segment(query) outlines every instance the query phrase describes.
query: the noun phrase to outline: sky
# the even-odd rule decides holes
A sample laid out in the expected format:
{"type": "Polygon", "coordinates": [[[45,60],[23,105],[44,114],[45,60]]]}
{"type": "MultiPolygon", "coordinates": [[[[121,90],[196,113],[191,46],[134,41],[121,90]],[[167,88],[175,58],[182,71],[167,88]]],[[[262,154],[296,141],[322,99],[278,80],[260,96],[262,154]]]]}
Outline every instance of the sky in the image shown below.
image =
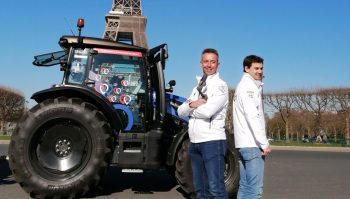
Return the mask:
{"type": "MultiPolygon", "coordinates": [[[[174,94],[187,97],[196,83],[195,76],[202,76],[200,65],[201,52],[205,48],[214,48],[218,50],[220,55],[220,65],[219,72],[222,79],[232,88],[236,86],[242,75],[242,62],[245,56],[252,54],[264,57],[264,93],[282,92],[297,89],[306,89],[344,87],[350,87],[350,66],[350,1],[345,0],[206,0],[142,0],[142,13],[147,19],[146,35],[150,48],[163,43],[168,43],[169,57],[166,64],[165,77],[167,81],[174,79],[176,83],[174,94]]],[[[33,56],[61,50],[57,42],[62,35],[71,35],[72,31],[77,35],[76,23],[78,18],[85,18],[85,26],[81,35],[102,38],[105,28],[105,15],[111,10],[112,0],[63,0],[57,1],[37,0],[35,1],[5,1],[0,8],[0,52],[1,62],[0,85],[19,91],[29,101],[28,106],[32,106],[36,103],[29,99],[33,93],[48,88],[52,85],[61,82],[63,74],[58,65],[46,68],[32,66],[33,56]]]]}

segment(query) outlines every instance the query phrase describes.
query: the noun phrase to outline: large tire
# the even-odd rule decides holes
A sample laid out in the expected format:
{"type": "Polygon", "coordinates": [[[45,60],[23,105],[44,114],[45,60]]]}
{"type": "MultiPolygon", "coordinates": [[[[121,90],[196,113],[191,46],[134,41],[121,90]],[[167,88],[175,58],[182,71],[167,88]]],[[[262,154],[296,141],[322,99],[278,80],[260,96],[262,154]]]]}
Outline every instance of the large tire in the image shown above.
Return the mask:
{"type": "Polygon", "coordinates": [[[24,115],[12,136],[9,151],[10,160],[9,165],[16,180],[22,187],[26,191],[34,198],[74,198],[84,194],[91,188],[97,185],[107,169],[109,160],[111,156],[112,146],[111,128],[103,114],[92,105],[76,98],[69,99],[63,97],[54,99],[48,99],[32,108],[29,112],[24,115]]]}
{"type": "Polygon", "coordinates": [[[182,145],[177,154],[177,158],[175,166],[175,177],[180,186],[191,198],[195,198],[195,195],[193,181],[191,163],[190,158],[188,154],[189,141],[187,138],[182,144],[182,145]]]}
{"type": "Polygon", "coordinates": [[[225,158],[225,174],[224,172],[225,178],[225,183],[226,189],[230,198],[236,198],[237,191],[238,191],[240,174],[239,165],[239,155],[234,143],[234,138],[233,134],[226,133],[227,141],[227,150],[225,158]]]}
{"type": "MultiPolygon", "coordinates": [[[[194,186],[193,185],[192,173],[191,162],[188,153],[189,140],[188,139],[183,142],[182,146],[179,151],[177,156],[175,176],[178,182],[181,187],[191,198],[195,198],[194,186]]],[[[239,183],[239,172],[238,153],[234,146],[234,142],[231,135],[227,135],[227,144],[228,142],[227,152],[225,158],[225,183],[226,189],[230,198],[234,198],[236,195],[239,183]]]]}

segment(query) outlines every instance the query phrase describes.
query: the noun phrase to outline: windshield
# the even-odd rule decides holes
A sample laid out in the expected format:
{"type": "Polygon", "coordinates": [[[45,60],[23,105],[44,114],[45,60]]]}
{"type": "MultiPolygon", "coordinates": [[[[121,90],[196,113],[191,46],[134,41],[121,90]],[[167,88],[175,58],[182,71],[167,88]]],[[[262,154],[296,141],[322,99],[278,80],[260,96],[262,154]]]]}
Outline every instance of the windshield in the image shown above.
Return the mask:
{"type": "Polygon", "coordinates": [[[92,67],[89,73],[89,79],[95,81],[95,90],[108,98],[111,103],[116,104],[115,107],[124,111],[128,118],[128,123],[130,126],[126,127],[126,130],[131,130],[141,129],[143,126],[143,111],[138,111],[144,106],[145,94],[144,67],[143,69],[142,55],[140,52],[124,51],[121,50],[93,49],[99,53],[93,56],[92,63],[92,67]]]}
{"type": "Polygon", "coordinates": [[[88,57],[89,50],[87,49],[75,49],[74,52],[73,58],[71,63],[71,67],[69,73],[68,81],[69,83],[78,84],[82,84],[85,78],[86,70],[87,69],[88,57]]]}

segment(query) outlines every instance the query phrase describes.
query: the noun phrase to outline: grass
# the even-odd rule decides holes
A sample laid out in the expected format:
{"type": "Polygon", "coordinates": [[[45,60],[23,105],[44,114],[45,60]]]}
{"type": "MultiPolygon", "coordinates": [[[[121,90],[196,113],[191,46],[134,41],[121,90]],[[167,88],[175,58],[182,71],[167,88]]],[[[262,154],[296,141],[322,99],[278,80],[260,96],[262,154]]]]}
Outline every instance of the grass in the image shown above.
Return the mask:
{"type": "Polygon", "coordinates": [[[11,137],[7,135],[0,135],[0,140],[10,140],[11,137]]]}
{"type": "MultiPolygon", "coordinates": [[[[282,141],[276,141],[269,143],[274,146],[298,146],[315,147],[346,147],[345,143],[307,143],[292,141],[288,142],[282,141]]],[[[348,145],[347,147],[349,147],[348,145]]]]}

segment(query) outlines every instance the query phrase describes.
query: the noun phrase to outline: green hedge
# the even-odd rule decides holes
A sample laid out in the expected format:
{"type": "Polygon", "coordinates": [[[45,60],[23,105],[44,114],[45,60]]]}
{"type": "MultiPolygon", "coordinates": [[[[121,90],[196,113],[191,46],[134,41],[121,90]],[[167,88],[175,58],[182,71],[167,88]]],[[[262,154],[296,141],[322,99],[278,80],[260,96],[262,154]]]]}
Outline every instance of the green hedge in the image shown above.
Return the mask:
{"type": "Polygon", "coordinates": [[[347,145],[346,140],[342,139],[344,140],[339,140],[339,142],[335,143],[311,143],[313,142],[306,143],[294,141],[291,141],[287,142],[283,140],[279,141],[274,141],[270,143],[271,145],[280,146],[303,146],[320,147],[349,147],[349,145],[347,145]]]}
{"type": "Polygon", "coordinates": [[[4,135],[0,135],[0,140],[10,140],[10,136],[4,135]]]}

